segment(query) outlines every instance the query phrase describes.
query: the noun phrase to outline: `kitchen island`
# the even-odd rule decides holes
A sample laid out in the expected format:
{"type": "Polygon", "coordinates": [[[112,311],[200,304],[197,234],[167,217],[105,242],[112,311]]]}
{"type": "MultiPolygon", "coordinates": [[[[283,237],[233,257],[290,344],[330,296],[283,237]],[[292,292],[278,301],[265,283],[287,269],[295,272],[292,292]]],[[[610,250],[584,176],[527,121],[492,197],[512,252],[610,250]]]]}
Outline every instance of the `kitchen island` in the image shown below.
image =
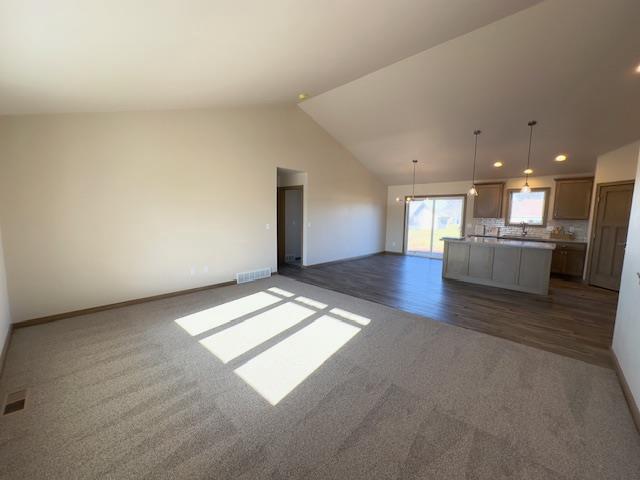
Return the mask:
{"type": "Polygon", "coordinates": [[[443,238],[444,244],[444,252],[442,272],[442,277],[466,282],[543,295],[548,294],[552,254],[555,247],[555,243],[476,237],[466,238],[443,238]]]}

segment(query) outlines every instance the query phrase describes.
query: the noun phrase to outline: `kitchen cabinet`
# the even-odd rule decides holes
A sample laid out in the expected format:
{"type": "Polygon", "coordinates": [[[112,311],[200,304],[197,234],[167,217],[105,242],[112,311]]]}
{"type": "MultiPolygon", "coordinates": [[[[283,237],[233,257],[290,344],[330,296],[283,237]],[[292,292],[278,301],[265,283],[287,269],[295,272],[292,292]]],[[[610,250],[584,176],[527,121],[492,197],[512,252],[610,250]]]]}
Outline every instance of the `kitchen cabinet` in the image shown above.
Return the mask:
{"type": "Polygon", "coordinates": [[[594,179],[591,177],[576,178],[556,179],[553,214],[553,219],[576,220],[587,220],[589,217],[594,179]]]}
{"type": "Polygon", "coordinates": [[[554,246],[551,242],[536,242],[479,237],[470,237],[466,238],[444,238],[444,248],[442,277],[475,284],[493,286],[506,289],[543,295],[548,295],[550,276],[550,268],[554,246]]]}
{"type": "Polygon", "coordinates": [[[585,264],[586,244],[580,243],[556,243],[556,248],[553,253],[551,264],[551,272],[553,273],[574,276],[582,276],[585,264]]]}
{"type": "Polygon", "coordinates": [[[501,218],[502,214],[502,207],[504,191],[504,183],[486,183],[482,184],[476,184],[476,189],[478,194],[474,199],[473,218],[501,218]]]}

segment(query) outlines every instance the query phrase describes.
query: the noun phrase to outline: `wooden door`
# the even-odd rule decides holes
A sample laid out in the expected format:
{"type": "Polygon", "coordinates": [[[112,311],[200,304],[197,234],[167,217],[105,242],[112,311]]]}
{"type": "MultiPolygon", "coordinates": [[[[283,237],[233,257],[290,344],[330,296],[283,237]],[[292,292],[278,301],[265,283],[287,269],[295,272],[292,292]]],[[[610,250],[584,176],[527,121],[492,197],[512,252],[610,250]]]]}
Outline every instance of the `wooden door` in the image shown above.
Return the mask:
{"type": "Polygon", "coordinates": [[[613,290],[619,290],[630,214],[633,191],[633,183],[618,183],[620,184],[598,185],[598,195],[596,199],[596,214],[592,242],[591,264],[589,282],[593,285],[613,290]]]}

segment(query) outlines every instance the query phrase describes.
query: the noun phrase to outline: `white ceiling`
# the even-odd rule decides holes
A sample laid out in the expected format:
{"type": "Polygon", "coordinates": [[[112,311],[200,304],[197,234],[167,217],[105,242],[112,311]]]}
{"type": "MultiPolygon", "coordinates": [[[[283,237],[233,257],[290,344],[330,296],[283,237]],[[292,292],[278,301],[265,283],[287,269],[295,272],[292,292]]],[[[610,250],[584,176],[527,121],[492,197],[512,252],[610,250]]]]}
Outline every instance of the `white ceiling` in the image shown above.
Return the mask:
{"type": "Polygon", "coordinates": [[[640,75],[634,71],[640,60],[640,0],[547,0],[542,3],[439,45],[304,102],[300,106],[387,184],[411,183],[411,158],[419,159],[417,182],[461,180],[471,178],[474,128],[484,130],[479,139],[479,178],[516,177],[525,167],[528,137],[527,123],[531,118],[538,121],[534,136],[532,168],[538,176],[593,171],[597,155],[640,138],[640,75]],[[563,163],[553,162],[555,154],[567,152],[570,160],[563,163]],[[500,171],[490,165],[498,159],[506,165],[500,171]]]}
{"type": "Polygon", "coordinates": [[[135,0],[0,0],[0,114],[181,108],[293,102],[299,92],[320,93],[535,4],[537,0],[135,0]]]}

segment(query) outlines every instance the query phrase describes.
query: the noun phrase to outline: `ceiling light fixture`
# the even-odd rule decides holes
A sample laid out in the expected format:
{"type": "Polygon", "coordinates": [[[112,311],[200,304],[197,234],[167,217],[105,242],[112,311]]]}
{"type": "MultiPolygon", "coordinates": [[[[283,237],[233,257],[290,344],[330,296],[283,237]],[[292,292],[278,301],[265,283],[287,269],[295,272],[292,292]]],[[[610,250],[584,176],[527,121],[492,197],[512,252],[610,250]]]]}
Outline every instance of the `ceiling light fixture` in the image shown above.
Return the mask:
{"type": "Polygon", "coordinates": [[[533,120],[527,123],[530,128],[530,132],[528,152],[527,161],[527,167],[525,171],[525,183],[520,191],[523,193],[528,193],[532,191],[528,183],[528,175],[527,171],[531,171],[530,166],[531,149],[532,143],[533,129],[537,122],[533,120]]]}
{"type": "Polygon", "coordinates": [[[415,195],[415,175],[416,171],[417,159],[413,159],[415,160],[412,160],[413,166],[413,178],[412,195],[407,197],[406,199],[406,203],[410,202],[414,199],[415,195]]]}
{"type": "Polygon", "coordinates": [[[534,171],[530,168],[527,169],[522,172],[526,175],[531,175],[533,172],[534,171]]]}
{"type": "Polygon", "coordinates": [[[503,162],[499,161],[498,161],[493,164],[494,167],[499,168],[503,166],[503,162]]]}
{"type": "Polygon", "coordinates": [[[473,168],[472,181],[472,185],[468,192],[468,196],[473,197],[478,195],[478,193],[475,184],[476,161],[477,153],[478,136],[481,134],[481,130],[474,130],[473,135],[474,133],[475,139],[474,151],[473,168]]]}
{"type": "Polygon", "coordinates": [[[556,156],[555,159],[556,162],[562,162],[566,160],[567,160],[567,156],[564,154],[560,154],[556,156]]]}
{"type": "Polygon", "coordinates": [[[635,69],[635,72],[638,73],[640,73],[640,65],[639,63],[635,69]]]}
{"type": "Polygon", "coordinates": [[[309,98],[309,94],[305,93],[299,93],[297,97],[299,101],[303,101],[309,98]]]}

